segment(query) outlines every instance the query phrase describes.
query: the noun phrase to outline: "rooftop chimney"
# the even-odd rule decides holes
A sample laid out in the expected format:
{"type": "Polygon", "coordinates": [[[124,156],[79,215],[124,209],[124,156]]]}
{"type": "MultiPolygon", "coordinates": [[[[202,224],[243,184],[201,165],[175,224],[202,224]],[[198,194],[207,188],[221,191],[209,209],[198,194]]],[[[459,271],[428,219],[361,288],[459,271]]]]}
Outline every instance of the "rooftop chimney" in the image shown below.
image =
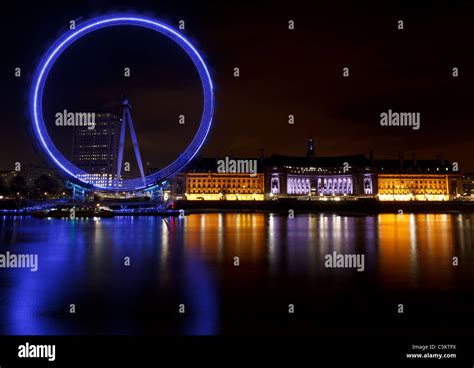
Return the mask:
{"type": "Polygon", "coordinates": [[[369,159],[372,165],[373,165],[375,160],[374,155],[374,151],[375,150],[371,149],[369,151],[369,159]]]}
{"type": "Polygon", "coordinates": [[[444,159],[443,154],[441,151],[439,155],[440,165],[443,166],[444,166],[444,159]]]}
{"type": "Polygon", "coordinates": [[[403,167],[404,163],[404,157],[402,153],[400,151],[399,154],[400,167],[403,167]]]}

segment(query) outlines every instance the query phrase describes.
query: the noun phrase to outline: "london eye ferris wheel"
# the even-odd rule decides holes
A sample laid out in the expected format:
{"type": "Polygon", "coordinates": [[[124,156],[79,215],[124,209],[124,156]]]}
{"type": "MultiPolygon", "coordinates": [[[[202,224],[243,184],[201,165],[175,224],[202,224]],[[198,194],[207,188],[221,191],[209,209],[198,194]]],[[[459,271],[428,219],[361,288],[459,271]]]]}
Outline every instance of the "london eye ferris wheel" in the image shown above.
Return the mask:
{"type": "Polygon", "coordinates": [[[145,190],[165,180],[183,168],[197,153],[205,142],[211,127],[214,111],[214,88],[209,70],[202,56],[189,40],[174,28],[162,22],[141,15],[120,13],[96,17],[81,23],[58,38],[44,54],[35,71],[29,94],[29,108],[33,131],[37,141],[48,158],[73,182],[79,185],[93,190],[110,191],[134,191],[145,190]],[[83,36],[102,29],[116,26],[139,27],[148,29],[165,36],[181,48],[193,63],[198,73],[201,84],[203,100],[201,117],[197,130],[188,146],[170,163],[153,173],[146,175],[143,168],[138,139],[134,128],[130,104],[126,96],[122,100],[122,118],[120,122],[120,136],[116,164],[117,169],[113,180],[104,183],[91,180],[89,173],[66,158],[53,142],[46,127],[43,111],[43,96],[46,82],[52,67],[66,49],[83,36]],[[122,167],[124,144],[126,134],[126,125],[128,125],[140,176],[136,178],[122,178],[122,167]]]}

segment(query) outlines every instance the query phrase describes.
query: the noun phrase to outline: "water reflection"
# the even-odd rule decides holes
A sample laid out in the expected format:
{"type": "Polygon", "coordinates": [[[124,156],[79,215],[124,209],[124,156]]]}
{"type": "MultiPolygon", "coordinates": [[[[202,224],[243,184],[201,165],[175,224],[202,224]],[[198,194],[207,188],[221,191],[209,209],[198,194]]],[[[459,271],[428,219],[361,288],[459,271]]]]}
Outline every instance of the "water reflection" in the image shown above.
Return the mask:
{"type": "Polygon", "coordinates": [[[470,258],[468,254],[459,253],[454,239],[467,230],[472,233],[472,229],[467,229],[457,222],[454,216],[443,214],[394,215],[387,214],[379,216],[380,220],[378,229],[379,245],[379,255],[378,259],[380,274],[385,282],[392,287],[418,287],[439,289],[456,287],[455,275],[460,269],[453,266],[453,257],[458,256],[466,261],[470,258]]]}
{"type": "Polygon", "coordinates": [[[423,214],[385,214],[368,217],[343,217],[331,214],[297,214],[293,219],[279,214],[202,214],[164,220],[158,217],[123,217],[112,219],[52,220],[4,217],[0,219],[1,252],[39,253],[39,272],[33,273],[28,270],[0,269],[0,330],[5,334],[145,333],[214,334],[221,330],[221,310],[233,288],[245,286],[259,294],[269,285],[277,289],[284,284],[304,285],[316,297],[323,288],[347,289],[362,283],[385,290],[447,290],[455,288],[468,288],[473,279],[473,215],[423,214]],[[324,256],[335,251],[339,253],[365,253],[365,271],[362,275],[354,270],[324,268],[324,256]],[[76,304],[77,314],[73,319],[68,313],[70,304],[76,304]],[[178,304],[186,304],[186,316],[178,315],[178,304]],[[454,256],[459,257],[459,267],[452,266],[454,256]],[[234,266],[234,257],[239,257],[240,267],[234,266]],[[125,265],[126,256],[130,261],[130,266],[125,265]]]}

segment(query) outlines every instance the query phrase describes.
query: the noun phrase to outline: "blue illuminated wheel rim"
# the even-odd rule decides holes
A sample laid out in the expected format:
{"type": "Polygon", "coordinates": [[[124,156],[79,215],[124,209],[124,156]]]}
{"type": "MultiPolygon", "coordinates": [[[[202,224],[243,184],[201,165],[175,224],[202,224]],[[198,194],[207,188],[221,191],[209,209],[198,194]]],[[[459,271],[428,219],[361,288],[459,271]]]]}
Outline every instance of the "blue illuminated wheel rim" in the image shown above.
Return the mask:
{"type": "Polygon", "coordinates": [[[63,35],[50,47],[41,60],[35,72],[30,92],[29,104],[30,114],[35,135],[41,147],[58,168],[76,182],[82,185],[93,189],[113,191],[126,191],[143,190],[160,182],[179,171],[195,156],[202,146],[210,130],[214,111],[214,94],[211,76],[203,59],[195,47],[182,35],[171,27],[154,19],[134,14],[115,14],[93,18],[83,23],[63,35]],[[204,104],[200,125],[192,141],[176,160],[156,173],[146,176],[144,180],[140,178],[122,180],[120,187],[114,186],[101,186],[92,184],[82,180],[79,176],[88,174],[67,160],[57,149],[48,135],[44,121],[42,107],[43,93],[48,74],[57,59],[70,45],[83,36],[100,29],[115,26],[125,26],[137,26],[151,29],[168,37],[180,46],[192,60],[199,74],[203,88],[204,104]]]}

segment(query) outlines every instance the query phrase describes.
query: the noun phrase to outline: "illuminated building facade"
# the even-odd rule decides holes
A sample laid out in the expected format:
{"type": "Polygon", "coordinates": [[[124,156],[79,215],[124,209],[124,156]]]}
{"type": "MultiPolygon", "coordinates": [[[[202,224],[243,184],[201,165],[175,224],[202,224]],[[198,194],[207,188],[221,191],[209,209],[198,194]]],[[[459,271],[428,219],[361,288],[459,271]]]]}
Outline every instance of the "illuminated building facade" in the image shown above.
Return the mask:
{"type": "Polygon", "coordinates": [[[94,129],[90,129],[86,126],[82,127],[74,127],[73,140],[73,151],[72,156],[74,165],[88,173],[77,176],[86,182],[96,185],[103,186],[109,186],[116,185],[117,167],[117,159],[119,146],[120,130],[120,119],[117,115],[110,113],[96,114],[94,129]]]}
{"type": "Polygon", "coordinates": [[[372,151],[368,158],[364,155],[341,156],[331,157],[314,157],[314,141],[310,138],[306,157],[301,157],[273,155],[265,160],[265,185],[267,198],[290,197],[302,197],[339,200],[343,197],[375,197],[383,201],[392,200],[396,201],[419,200],[439,201],[454,199],[467,192],[468,185],[464,184],[464,191],[462,176],[457,170],[457,166],[439,156],[434,160],[416,160],[414,153],[411,160],[405,160],[403,155],[399,154],[399,159],[393,160],[375,160],[372,151]]]}
{"type": "Polygon", "coordinates": [[[438,157],[434,160],[416,160],[414,154],[411,160],[405,160],[401,154],[398,159],[375,159],[372,151],[367,158],[364,154],[327,157],[316,157],[314,140],[309,138],[306,156],[287,156],[274,154],[266,158],[260,157],[257,175],[253,177],[248,174],[236,173],[219,173],[216,163],[219,159],[204,158],[194,161],[180,178],[182,197],[191,200],[272,200],[280,198],[294,198],[310,200],[348,200],[362,198],[376,198],[382,201],[438,201],[455,199],[463,195],[471,195],[474,191],[474,175],[463,177],[456,171],[457,165],[438,157]]]}
{"type": "Polygon", "coordinates": [[[274,154],[264,160],[266,195],[267,199],[283,197],[305,197],[319,199],[353,196],[372,196],[374,192],[374,174],[369,161],[364,155],[358,155],[327,157],[315,157],[314,142],[310,137],[306,156],[286,156],[274,154]]]}
{"type": "MultiPolygon", "coordinates": [[[[218,158],[200,158],[193,161],[188,167],[183,175],[184,187],[185,191],[184,196],[186,200],[264,200],[264,176],[259,165],[255,174],[243,173],[218,172],[217,167],[218,158]]],[[[241,159],[245,161],[251,159],[241,159]]],[[[178,181],[178,191],[179,189],[179,179],[178,181]]]]}
{"type": "Polygon", "coordinates": [[[375,165],[377,173],[378,191],[377,195],[379,200],[394,200],[398,201],[419,200],[439,201],[453,199],[459,197],[462,193],[462,178],[461,174],[453,170],[456,166],[440,157],[434,160],[416,160],[415,156],[410,160],[405,160],[401,153],[398,160],[375,160],[375,165]]]}
{"type": "Polygon", "coordinates": [[[463,177],[463,195],[469,197],[474,197],[474,173],[466,173],[463,177]]]}

